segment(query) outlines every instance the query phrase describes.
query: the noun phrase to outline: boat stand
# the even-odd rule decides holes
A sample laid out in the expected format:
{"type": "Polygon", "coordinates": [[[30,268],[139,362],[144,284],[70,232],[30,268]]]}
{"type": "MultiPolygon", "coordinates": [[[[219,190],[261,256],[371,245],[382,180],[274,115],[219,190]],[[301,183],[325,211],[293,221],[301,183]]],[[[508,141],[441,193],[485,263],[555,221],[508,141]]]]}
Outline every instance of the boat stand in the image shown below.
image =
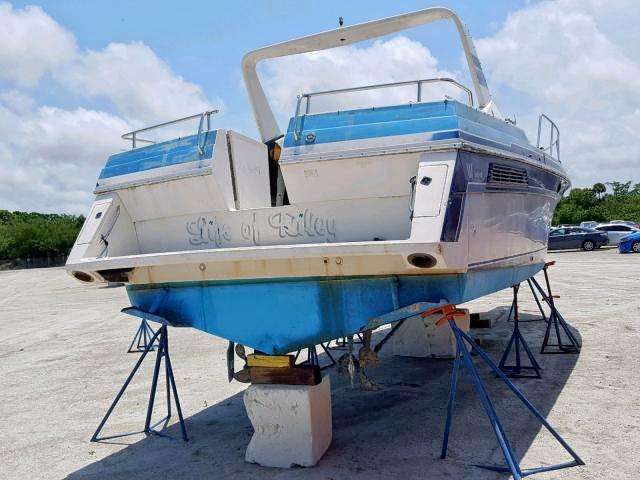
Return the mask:
{"type": "MultiPolygon", "coordinates": [[[[347,336],[344,336],[330,341],[326,343],[326,348],[331,349],[337,349],[344,350],[348,348],[349,341],[347,336]],[[335,342],[335,346],[331,346],[332,341],[335,342]]],[[[359,344],[363,343],[363,338],[360,332],[358,332],[354,335],[358,338],[354,339],[352,335],[352,342],[355,344],[359,344]]]]}
{"type": "Polygon", "coordinates": [[[541,368],[531,351],[519,328],[518,295],[520,284],[512,286],[513,292],[513,297],[512,308],[514,323],[514,329],[506,348],[499,362],[499,368],[507,377],[514,378],[541,378],[540,372],[541,368]],[[515,356],[515,364],[507,364],[512,348],[515,356]],[[522,365],[522,355],[526,355],[529,361],[529,365],[522,365]]]}
{"type": "MultiPolygon", "coordinates": [[[[531,277],[526,280],[527,283],[541,315],[541,318],[537,318],[526,320],[519,319],[519,322],[523,323],[532,322],[543,321],[548,323],[548,319],[546,314],[534,287],[532,280],[535,281],[535,277],[531,277]]],[[[512,302],[512,304],[507,318],[507,323],[511,320],[513,313],[514,306],[512,302]]],[[[543,293],[542,298],[546,297],[543,293]]]]}
{"type": "Polygon", "coordinates": [[[461,365],[465,367],[469,373],[495,434],[506,461],[507,467],[476,465],[479,467],[498,472],[511,473],[514,480],[520,480],[527,476],[538,473],[558,470],[585,464],[577,454],[524,395],[473,340],[458,327],[454,318],[464,314],[453,305],[443,305],[422,315],[439,313],[443,316],[437,321],[438,326],[447,322],[455,337],[456,343],[456,355],[451,375],[451,380],[441,455],[441,459],[446,457],[453,414],[453,409],[458,382],[461,371],[461,365]],[[574,460],[558,464],[529,469],[522,469],[508,440],[502,427],[501,423],[484,385],[472,360],[472,352],[478,355],[493,372],[504,381],[506,385],[511,391],[569,454],[574,460]],[[471,352],[467,351],[467,345],[471,348],[471,352]]]}
{"type": "Polygon", "coordinates": [[[166,426],[172,415],[172,393],[180,425],[183,440],[188,441],[185,423],[180,404],[169,353],[168,332],[168,326],[182,326],[170,322],[162,317],[132,307],[122,310],[126,313],[159,322],[161,326],[151,337],[146,347],[129,375],[91,438],[92,443],[142,433],[148,435],[152,434],[165,437],[171,437],[155,429],[160,425],[166,426]],[[139,431],[100,437],[99,435],[148,353],[153,350],[153,345],[157,340],[158,344],[150,394],[147,407],[146,418],[143,431],[139,431]],[[166,388],[167,416],[151,425],[152,415],[154,407],[158,381],[160,375],[161,363],[164,358],[164,365],[166,388]]]}
{"type": "Polygon", "coordinates": [[[397,322],[383,338],[376,345],[373,350],[377,355],[380,351],[384,346],[395,334],[404,323],[406,318],[397,322]]]}
{"type": "Polygon", "coordinates": [[[540,352],[542,354],[579,354],[581,349],[581,344],[571,331],[566,321],[557,309],[554,300],[559,297],[552,294],[548,272],[548,268],[556,263],[553,261],[545,264],[543,271],[545,280],[546,292],[534,277],[529,278],[540,295],[549,308],[550,312],[544,337],[540,352]],[[555,335],[555,343],[550,343],[552,335],[552,330],[555,335]]]}
{"type": "MultiPolygon", "coordinates": [[[[300,365],[305,364],[317,366],[322,370],[327,369],[337,364],[337,363],[330,351],[331,347],[329,346],[330,342],[327,342],[325,346],[324,342],[319,344],[329,359],[330,363],[321,367],[317,352],[317,346],[307,347],[307,360],[303,361],[300,365]]],[[[297,361],[303,349],[301,348],[297,350],[294,361],[295,362],[297,361]]]]}
{"type": "Polygon", "coordinates": [[[151,327],[145,317],[143,317],[127,351],[127,353],[135,353],[144,352],[150,344],[150,349],[152,352],[157,346],[157,341],[153,343],[148,342],[156,333],[151,327]]]}

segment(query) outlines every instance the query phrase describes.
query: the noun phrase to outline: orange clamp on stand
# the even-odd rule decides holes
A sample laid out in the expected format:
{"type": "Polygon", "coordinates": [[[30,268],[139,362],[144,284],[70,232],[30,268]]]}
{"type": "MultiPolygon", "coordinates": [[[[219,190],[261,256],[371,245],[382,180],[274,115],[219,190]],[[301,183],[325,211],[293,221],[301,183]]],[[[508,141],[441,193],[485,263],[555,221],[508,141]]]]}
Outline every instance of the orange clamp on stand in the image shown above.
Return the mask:
{"type": "Polygon", "coordinates": [[[457,308],[455,304],[446,304],[426,311],[421,314],[422,319],[423,318],[439,313],[443,316],[434,323],[438,326],[440,326],[449,320],[453,320],[457,317],[466,317],[466,312],[457,308]]]}

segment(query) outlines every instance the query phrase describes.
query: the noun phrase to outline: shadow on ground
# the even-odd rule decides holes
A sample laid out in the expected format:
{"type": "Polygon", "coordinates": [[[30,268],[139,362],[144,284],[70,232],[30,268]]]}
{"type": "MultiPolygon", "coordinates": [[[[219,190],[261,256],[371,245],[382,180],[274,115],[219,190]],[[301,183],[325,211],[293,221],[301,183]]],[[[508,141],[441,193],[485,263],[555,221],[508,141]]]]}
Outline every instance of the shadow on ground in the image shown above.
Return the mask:
{"type": "MultiPolygon", "coordinates": [[[[448,459],[439,459],[448,394],[451,361],[394,357],[389,343],[382,351],[379,365],[367,371],[379,388],[372,392],[352,387],[348,378],[339,377],[332,369],[333,442],[318,466],[308,469],[272,469],[244,463],[244,453],[253,431],[244,410],[240,393],[185,419],[190,439],[188,443],[181,441],[179,425],[173,424],[164,431],[175,438],[145,437],[116,453],[72,473],[70,479],[124,478],[205,478],[280,479],[300,478],[323,479],[455,478],[500,479],[508,476],[479,469],[473,464],[504,464],[504,459],[468,375],[463,373],[457,396],[448,459]]],[[[523,379],[514,381],[544,416],[548,414],[576,364],[577,355],[538,355],[546,325],[536,315],[521,313],[521,328],[543,369],[543,380],[523,379]]],[[[517,457],[522,458],[542,427],[516,398],[475,358],[517,457]]],[[[502,319],[490,330],[472,330],[487,352],[497,361],[507,342],[512,326],[506,319],[508,308],[490,311],[502,319]]],[[[555,457],[546,459],[548,464],[571,459],[559,448],[546,450],[554,453],[555,457]]],[[[535,442],[550,441],[550,434],[540,435],[535,442]]],[[[111,434],[107,425],[103,434],[111,434]]]]}

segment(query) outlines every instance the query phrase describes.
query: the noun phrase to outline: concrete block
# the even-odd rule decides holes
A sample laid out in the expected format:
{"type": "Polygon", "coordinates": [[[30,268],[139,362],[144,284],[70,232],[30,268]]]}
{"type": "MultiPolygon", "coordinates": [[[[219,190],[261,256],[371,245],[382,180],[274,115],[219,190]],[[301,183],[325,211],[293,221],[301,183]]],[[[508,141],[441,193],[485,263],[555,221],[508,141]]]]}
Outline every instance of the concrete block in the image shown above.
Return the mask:
{"type": "Polygon", "coordinates": [[[316,465],[331,443],[332,437],[332,423],[330,378],[326,375],[320,384],[312,386],[274,385],[251,385],[244,392],[244,403],[249,418],[254,428],[254,432],[245,454],[245,461],[271,467],[289,468],[296,465],[308,467],[316,465]]]}
{"type": "MultiPolygon", "coordinates": [[[[442,315],[434,315],[423,318],[419,315],[407,319],[398,329],[392,338],[393,354],[399,356],[404,356],[430,358],[454,358],[456,346],[455,338],[448,325],[436,326],[435,323],[442,315]]],[[[458,326],[463,332],[468,332],[470,325],[470,318],[469,311],[465,309],[466,315],[455,320],[458,326]]]]}

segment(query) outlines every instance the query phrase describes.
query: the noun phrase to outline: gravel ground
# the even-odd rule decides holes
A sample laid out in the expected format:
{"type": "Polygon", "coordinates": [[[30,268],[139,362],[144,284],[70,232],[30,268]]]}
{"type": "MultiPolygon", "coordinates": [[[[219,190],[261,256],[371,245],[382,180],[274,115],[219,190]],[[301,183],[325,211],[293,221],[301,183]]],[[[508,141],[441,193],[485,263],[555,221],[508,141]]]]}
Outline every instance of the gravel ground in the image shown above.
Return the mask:
{"type": "MultiPolygon", "coordinates": [[[[379,366],[368,371],[379,387],[373,392],[351,388],[349,381],[332,373],[334,442],[318,466],[308,469],[273,470],[244,462],[244,451],[253,431],[242,406],[243,384],[226,382],[225,341],[191,329],[171,329],[172,360],[191,442],[135,435],[109,443],[92,443],[88,440],[138,356],[125,353],[138,324],[135,319],[118,312],[128,303],[124,289],[79,285],[58,268],[0,273],[0,479],[70,478],[74,479],[213,478],[256,479],[461,479],[503,479],[508,477],[471,466],[480,463],[504,463],[501,453],[467,375],[459,387],[448,459],[438,459],[448,390],[450,361],[397,358],[384,351],[379,366]]],[[[543,368],[543,380],[518,379],[517,384],[588,464],[582,467],[534,476],[541,479],[639,479],[640,430],[638,349],[640,310],[640,255],[619,255],[614,248],[590,252],[561,252],[548,255],[558,263],[550,270],[555,294],[559,294],[558,307],[585,343],[580,355],[536,355],[543,368]]],[[[550,435],[541,428],[499,381],[483,370],[489,391],[521,462],[526,467],[545,465],[568,459],[550,435]]],[[[144,421],[152,362],[148,360],[105,428],[104,434],[138,430],[144,421]]],[[[499,320],[490,332],[473,331],[492,356],[498,358],[510,331],[505,319],[511,293],[507,290],[467,304],[472,312],[488,312],[499,320]]],[[[534,321],[523,323],[523,333],[537,353],[545,324],[534,321]]],[[[537,310],[525,287],[521,295],[522,319],[536,319],[537,310]]],[[[180,436],[175,422],[166,429],[169,434],[180,436]]]]}

